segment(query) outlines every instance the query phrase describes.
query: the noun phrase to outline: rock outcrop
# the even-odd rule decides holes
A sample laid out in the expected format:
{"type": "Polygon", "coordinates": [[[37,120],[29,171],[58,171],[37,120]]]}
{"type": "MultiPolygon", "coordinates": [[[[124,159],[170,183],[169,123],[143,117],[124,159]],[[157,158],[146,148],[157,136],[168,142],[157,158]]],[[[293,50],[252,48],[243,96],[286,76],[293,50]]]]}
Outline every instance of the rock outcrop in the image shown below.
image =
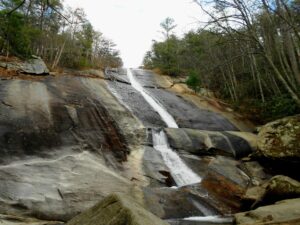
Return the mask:
{"type": "Polygon", "coordinates": [[[281,119],[275,121],[267,124],[260,129],[258,136],[258,154],[264,157],[274,160],[288,160],[300,162],[300,115],[295,115],[297,116],[288,117],[281,119]]]}
{"type": "Polygon", "coordinates": [[[277,225],[293,225],[300,224],[300,198],[295,199],[291,199],[278,202],[276,204],[260,207],[255,210],[236,214],[235,215],[236,224],[239,225],[268,225],[272,224],[277,225]]]}
{"type": "Polygon", "coordinates": [[[147,211],[133,199],[127,196],[119,194],[114,194],[107,197],[102,201],[94,206],[90,209],[84,212],[77,216],[67,223],[67,225],[109,225],[107,224],[114,225],[168,225],[168,223],[163,221],[151,213],[147,211]]]}
{"type": "Polygon", "coordinates": [[[175,182],[172,177],[169,168],[166,166],[164,161],[160,153],[151,147],[145,146],[145,150],[143,156],[143,169],[146,177],[150,178],[150,186],[153,187],[161,186],[165,187],[166,185],[169,186],[174,186],[175,182]]]}
{"type": "MultiPolygon", "coordinates": [[[[237,131],[238,129],[228,121],[228,120],[218,113],[208,110],[204,108],[200,108],[191,102],[184,99],[181,96],[169,91],[159,88],[146,88],[145,90],[152,96],[160,101],[166,109],[175,119],[179,127],[215,131],[237,131]]],[[[141,121],[146,127],[166,127],[165,123],[161,119],[155,110],[147,104],[141,94],[127,84],[119,84],[119,82],[111,82],[109,85],[111,88],[118,96],[131,110],[141,121]]],[[[158,87],[152,72],[144,70],[132,70],[132,73],[142,86],[154,87],[158,87]]]]}
{"type": "Polygon", "coordinates": [[[249,133],[235,132],[231,132],[221,131],[223,132],[201,130],[187,129],[165,128],[169,143],[172,148],[176,150],[184,150],[193,154],[200,155],[221,155],[230,156],[236,158],[246,156],[252,152],[252,148],[254,148],[253,141],[250,140],[256,140],[256,135],[249,133]]]}
{"type": "MultiPolygon", "coordinates": [[[[148,92],[163,100],[161,102],[176,119],[180,127],[186,127],[190,129],[165,129],[171,146],[194,172],[204,178],[202,184],[194,184],[178,188],[168,187],[174,185],[170,170],[166,165],[159,152],[153,148],[150,134],[151,128],[161,129],[166,126],[158,114],[128,82],[126,76],[112,77],[110,81],[103,74],[85,70],[82,74],[57,74],[57,76],[35,76],[15,75],[14,79],[3,79],[0,85],[0,213],[10,215],[27,216],[50,221],[67,221],[96,204],[96,206],[73,219],[69,224],[154,224],[167,224],[141,208],[143,205],[156,216],[167,219],[195,216],[225,215],[239,210],[241,197],[250,184],[260,182],[264,177],[255,180],[249,175],[261,172],[251,170],[252,166],[232,159],[248,155],[255,146],[255,135],[241,132],[220,114],[197,106],[177,95],[162,89],[151,88],[148,92]],[[119,193],[106,199],[111,193],[119,193]],[[242,165],[248,168],[248,174],[242,165]],[[215,156],[219,154],[227,157],[215,156]]],[[[139,80],[144,80],[143,85],[155,85],[152,77],[142,77],[142,73],[133,72],[139,80]]]]}
{"type": "Polygon", "coordinates": [[[243,199],[249,203],[247,204],[251,204],[251,208],[254,208],[260,205],[264,205],[271,204],[277,201],[286,199],[295,198],[299,198],[300,196],[300,183],[297,181],[289,177],[281,175],[273,176],[270,180],[263,184],[259,186],[255,186],[248,189],[243,199]]]}
{"type": "Polygon", "coordinates": [[[140,194],[139,188],[135,188],[134,183],[130,181],[133,168],[124,168],[123,162],[128,161],[129,146],[138,145],[143,140],[144,130],[141,130],[141,125],[126,108],[122,106],[106,87],[104,80],[80,77],[62,76],[53,77],[49,76],[36,79],[34,76],[25,80],[16,79],[0,81],[0,156],[0,213],[21,215],[22,214],[35,216],[40,219],[66,221],[82,211],[92,206],[113,192],[118,192],[136,196],[140,194]]]}
{"type": "Polygon", "coordinates": [[[266,188],[266,195],[272,196],[274,198],[291,198],[300,197],[300,182],[286,176],[278,175],[276,176],[275,176],[268,181],[266,188]]]}
{"type": "Polygon", "coordinates": [[[6,62],[2,61],[0,63],[0,67],[7,68],[5,69],[16,71],[27,74],[36,75],[45,75],[49,74],[49,71],[46,65],[43,60],[39,57],[34,56],[26,61],[23,61],[25,62],[15,60],[6,62]]]}
{"type": "Polygon", "coordinates": [[[217,197],[220,201],[225,203],[234,209],[239,210],[241,206],[241,200],[246,191],[248,186],[250,182],[250,177],[245,174],[245,172],[238,168],[238,162],[234,160],[224,157],[218,156],[209,164],[208,169],[206,176],[202,179],[202,186],[206,188],[210,193],[217,197]]]}
{"type": "Polygon", "coordinates": [[[154,214],[161,218],[166,219],[179,219],[196,216],[205,216],[228,215],[238,211],[235,208],[228,204],[221,201],[205,188],[198,184],[193,185],[188,185],[183,187],[177,188],[172,187],[158,188],[143,188],[145,204],[146,208],[154,214]]]}

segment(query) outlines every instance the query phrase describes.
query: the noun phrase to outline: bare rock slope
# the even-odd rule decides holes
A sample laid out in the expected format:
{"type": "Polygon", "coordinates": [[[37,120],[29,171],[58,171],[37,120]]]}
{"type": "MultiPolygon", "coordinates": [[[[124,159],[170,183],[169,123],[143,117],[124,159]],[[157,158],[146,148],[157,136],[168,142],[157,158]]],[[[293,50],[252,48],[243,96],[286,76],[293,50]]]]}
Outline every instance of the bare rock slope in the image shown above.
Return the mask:
{"type": "Polygon", "coordinates": [[[66,221],[85,209],[89,208],[109,194],[115,192],[137,195],[138,192],[126,176],[122,164],[127,158],[129,147],[139,141],[139,135],[138,131],[141,127],[140,123],[134,118],[128,110],[118,103],[117,99],[109,92],[103,80],[69,76],[53,77],[49,76],[42,79],[30,79],[24,80],[18,79],[2,80],[0,84],[0,94],[1,98],[0,107],[0,152],[1,156],[0,165],[0,213],[30,215],[41,219],[66,221]]]}

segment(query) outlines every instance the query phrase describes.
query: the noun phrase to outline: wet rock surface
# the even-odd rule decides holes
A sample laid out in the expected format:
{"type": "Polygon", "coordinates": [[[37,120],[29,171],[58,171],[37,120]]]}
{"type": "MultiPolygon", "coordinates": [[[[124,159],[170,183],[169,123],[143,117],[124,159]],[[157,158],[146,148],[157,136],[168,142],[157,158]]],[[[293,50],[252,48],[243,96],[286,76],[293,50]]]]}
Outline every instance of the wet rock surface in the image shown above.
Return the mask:
{"type": "Polygon", "coordinates": [[[131,85],[131,84],[127,75],[127,70],[122,68],[118,69],[114,68],[115,69],[107,69],[104,71],[104,75],[106,79],[108,79],[112,81],[121,83],[131,85]]]}
{"type": "Polygon", "coordinates": [[[161,86],[156,82],[153,71],[147,70],[134,69],[132,71],[139,82],[143,87],[158,88],[161,86]]]}
{"type": "Polygon", "coordinates": [[[133,74],[137,79],[146,89],[153,97],[159,100],[170,114],[174,117],[179,127],[184,128],[190,128],[203,130],[216,131],[223,131],[221,130],[232,131],[237,130],[237,128],[233,125],[226,119],[217,113],[207,110],[198,107],[191,102],[167,90],[160,88],[159,84],[156,83],[154,75],[151,71],[143,70],[132,70],[133,74]],[[153,88],[146,88],[148,87],[155,87],[153,88]]]}
{"type": "Polygon", "coordinates": [[[183,220],[184,218],[195,217],[211,217],[211,220],[206,220],[209,222],[213,222],[213,218],[217,217],[221,218],[225,218],[229,215],[233,213],[239,212],[237,209],[221,201],[217,198],[207,189],[200,184],[195,184],[177,188],[173,187],[155,188],[143,188],[145,204],[146,208],[154,214],[161,218],[168,220],[174,220],[178,222],[183,220]]]}
{"type": "MultiPolygon", "coordinates": [[[[146,88],[146,91],[161,102],[168,112],[173,116],[180,127],[217,131],[225,131],[238,130],[229,121],[220,115],[214,112],[199,108],[192,103],[169,92],[160,88],[156,82],[153,73],[145,70],[132,70],[132,73],[143,86],[153,88],[146,88]]],[[[111,82],[109,85],[114,93],[119,97],[124,104],[128,106],[131,110],[143,123],[146,127],[164,127],[166,126],[159,116],[136,90],[130,86],[121,84],[117,82],[111,82]]]]}
{"type": "Polygon", "coordinates": [[[153,148],[148,146],[145,146],[145,151],[143,155],[143,167],[145,174],[149,179],[150,177],[150,186],[154,187],[159,186],[173,186],[176,184],[175,183],[171,176],[171,173],[168,167],[166,166],[164,161],[160,153],[153,148]]]}
{"type": "MultiPolygon", "coordinates": [[[[181,157],[192,170],[204,177],[206,177],[208,165],[215,159],[203,156],[209,154],[219,154],[223,151],[224,155],[236,157],[242,157],[252,152],[253,145],[248,140],[247,135],[251,136],[251,134],[237,134],[229,131],[237,129],[230,122],[218,114],[198,107],[190,102],[162,89],[157,84],[152,73],[141,70],[133,70],[133,74],[152,96],[156,97],[163,105],[176,119],[179,125],[182,126],[197,129],[165,129],[169,139],[169,143],[173,149],[177,150],[181,157]],[[197,130],[200,126],[204,130],[197,130]],[[170,108],[171,104],[176,110],[170,108]],[[215,131],[226,131],[227,132],[217,132],[215,131]]],[[[166,167],[159,152],[152,148],[152,141],[149,137],[144,147],[143,164],[145,175],[150,178],[150,186],[143,189],[145,203],[148,210],[160,217],[166,219],[181,218],[198,215],[199,216],[207,215],[225,214],[235,212],[239,209],[240,197],[246,190],[246,186],[243,182],[247,183],[250,178],[238,180],[243,171],[236,167],[238,163],[230,166],[234,169],[226,174],[223,173],[223,177],[228,183],[222,186],[219,184],[212,184],[212,188],[222,188],[226,192],[226,187],[236,187],[231,189],[233,198],[224,203],[222,198],[212,192],[211,193],[203,186],[195,186],[183,187],[178,189],[162,187],[175,185],[170,179],[170,172],[166,167]],[[235,184],[235,178],[242,183],[235,184]],[[237,198],[235,191],[239,193],[237,198]],[[242,187],[242,192],[240,189],[240,184],[242,187]]],[[[157,127],[163,127],[166,125],[161,120],[159,115],[147,104],[142,96],[134,89],[130,86],[117,81],[113,82],[109,82],[109,86],[112,91],[131,112],[141,120],[144,125],[150,128],[157,127]]],[[[176,220],[172,222],[181,223],[188,224],[187,221],[176,220]]],[[[225,164],[220,170],[226,169],[225,164]]],[[[255,139],[254,135],[249,139],[255,139]]],[[[189,222],[195,224],[195,221],[189,222]]]]}
{"type": "Polygon", "coordinates": [[[153,189],[146,188],[144,189],[145,203],[146,207],[153,213],[158,216],[164,219],[168,219],[183,218],[194,216],[203,216],[206,214],[212,215],[216,215],[218,212],[214,207],[209,204],[207,199],[205,199],[207,192],[196,185],[178,188],[151,188],[153,189]]]}
{"type": "Polygon", "coordinates": [[[203,130],[214,131],[232,131],[237,130],[228,120],[216,113],[211,111],[199,108],[192,103],[185,100],[185,99],[181,98],[173,93],[162,89],[147,89],[148,92],[155,97],[160,100],[160,102],[164,105],[168,112],[172,114],[180,128],[190,128],[203,130]]]}
{"type": "Polygon", "coordinates": [[[141,94],[130,85],[125,84],[117,82],[108,82],[108,84],[112,92],[113,93],[120,99],[123,104],[127,106],[132,113],[147,127],[164,127],[166,126],[157,112],[146,102],[141,94]]]}
{"type": "Polygon", "coordinates": [[[245,172],[238,168],[239,162],[232,159],[220,156],[218,156],[213,160],[212,160],[208,166],[207,174],[206,174],[201,183],[203,187],[204,187],[212,194],[218,199],[226,204],[236,210],[241,210],[241,200],[247,189],[250,182],[250,178],[245,172]]]}

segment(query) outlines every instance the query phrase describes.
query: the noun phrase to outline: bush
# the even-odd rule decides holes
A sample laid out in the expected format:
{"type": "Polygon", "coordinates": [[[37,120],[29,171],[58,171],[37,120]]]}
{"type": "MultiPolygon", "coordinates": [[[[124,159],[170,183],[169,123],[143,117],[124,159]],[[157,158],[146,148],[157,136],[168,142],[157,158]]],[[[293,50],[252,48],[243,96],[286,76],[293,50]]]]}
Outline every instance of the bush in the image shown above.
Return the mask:
{"type": "Polygon", "coordinates": [[[194,71],[192,71],[188,73],[188,77],[186,81],[186,83],[188,86],[189,87],[195,91],[195,92],[199,92],[199,91],[201,87],[201,81],[199,75],[194,71]]]}
{"type": "Polygon", "coordinates": [[[295,102],[289,95],[285,94],[282,95],[273,97],[263,104],[263,117],[270,121],[280,118],[293,115],[299,113],[300,113],[300,109],[299,108],[295,102]]]}

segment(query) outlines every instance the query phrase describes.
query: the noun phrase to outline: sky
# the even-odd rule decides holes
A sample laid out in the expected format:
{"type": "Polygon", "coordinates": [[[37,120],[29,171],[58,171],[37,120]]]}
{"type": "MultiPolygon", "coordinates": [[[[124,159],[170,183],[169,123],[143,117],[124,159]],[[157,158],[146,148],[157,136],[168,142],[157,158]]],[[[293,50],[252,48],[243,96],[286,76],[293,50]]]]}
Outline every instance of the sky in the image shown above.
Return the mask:
{"type": "Polygon", "coordinates": [[[166,17],[170,17],[174,19],[177,26],[174,31],[176,35],[180,36],[190,30],[199,26],[199,20],[203,21],[204,15],[200,8],[191,0],[65,0],[66,5],[73,7],[82,7],[86,13],[87,17],[95,29],[103,33],[105,37],[111,39],[117,46],[116,48],[120,50],[121,56],[125,67],[137,67],[141,65],[145,52],[151,49],[152,41],[155,40],[159,41],[163,39],[163,35],[160,33],[161,29],[160,24],[166,17]]]}

